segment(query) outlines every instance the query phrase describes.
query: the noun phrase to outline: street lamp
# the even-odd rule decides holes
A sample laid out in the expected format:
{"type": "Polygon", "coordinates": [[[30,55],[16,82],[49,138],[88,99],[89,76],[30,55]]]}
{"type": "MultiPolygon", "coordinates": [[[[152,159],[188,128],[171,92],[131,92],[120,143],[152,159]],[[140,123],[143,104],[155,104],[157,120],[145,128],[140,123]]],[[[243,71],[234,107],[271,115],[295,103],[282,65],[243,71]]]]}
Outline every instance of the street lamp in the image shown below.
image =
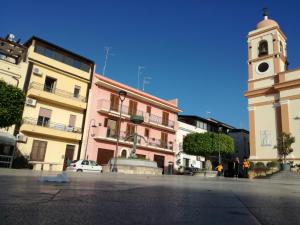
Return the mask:
{"type": "Polygon", "coordinates": [[[220,149],[220,134],[222,131],[222,127],[218,127],[218,160],[219,164],[221,164],[221,160],[220,149]]]}
{"type": "Polygon", "coordinates": [[[114,161],[113,165],[112,172],[116,172],[118,171],[117,166],[117,158],[118,154],[119,140],[120,137],[121,123],[122,109],[123,103],[127,95],[127,92],[123,90],[120,90],[119,93],[119,98],[121,102],[120,109],[119,119],[117,129],[117,138],[115,154],[114,161]]]}
{"type": "Polygon", "coordinates": [[[96,127],[95,120],[96,119],[91,119],[89,123],[88,133],[87,138],[85,149],[85,155],[84,159],[88,159],[86,158],[87,156],[87,149],[89,141],[90,132],[90,128],[92,127],[95,128],[96,127]],[[91,126],[92,121],[93,123],[91,126]]]}

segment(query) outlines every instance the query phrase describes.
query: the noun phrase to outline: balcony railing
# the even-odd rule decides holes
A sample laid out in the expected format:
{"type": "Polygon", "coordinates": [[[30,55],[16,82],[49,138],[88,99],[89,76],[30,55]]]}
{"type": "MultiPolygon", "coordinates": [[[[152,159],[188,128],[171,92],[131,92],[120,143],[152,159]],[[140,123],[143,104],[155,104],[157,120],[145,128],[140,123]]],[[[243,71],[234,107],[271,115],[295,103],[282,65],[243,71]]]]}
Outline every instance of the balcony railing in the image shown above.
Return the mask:
{"type": "Polygon", "coordinates": [[[41,123],[38,119],[26,117],[24,119],[23,117],[22,123],[25,124],[35,125],[57,130],[62,131],[76,133],[80,133],[82,132],[81,128],[69,126],[64,124],[56,123],[48,121],[49,122],[41,123]]]}
{"type": "Polygon", "coordinates": [[[83,102],[86,102],[86,98],[82,96],[78,95],[73,94],[75,93],[67,92],[67,91],[55,88],[45,85],[35,82],[31,82],[33,83],[30,83],[29,89],[34,89],[51,93],[62,97],[71,99],[83,102]]]}
{"type": "MultiPolygon", "coordinates": [[[[160,125],[166,126],[174,129],[175,127],[175,122],[171,120],[165,120],[161,117],[153,114],[149,114],[145,112],[140,110],[135,111],[137,112],[131,113],[129,108],[127,105],[123,105],[122,108],[122,114],[129,115],[135,115],[144,116],[145,122],[150,122],[155,124],[160,125]],[[150,116],[146,117],[147,114],[150,116]]],[[[109,111],[120,112],[120,104],[118,107],[114,107],[109,100],[102,99],[98,101],[98,105],[99,109],[104,108],[109,111]]]]}
{"type": "MultiPolygon", "coordinates": [[[[172,142],[166,142],[159,139],[152,138],[148,138],[148,141],[142,145],[148,146],[152,146],[154,147],[166,149],[170,150],[174,150],[174,147],[172,142]]],[[[122,141],[126,141],[133,142],[133,138],[128,138],[129,135],[125,132],[120,132],[120,136],[119,140],[122,141]]],[[[117,139],[117,135],[115,130],[107,129],[107,132],[106,137],[110,138],[117,139]]],[[[138,137],[138,144],[139,144],[143,143],[141,141],[142,138],[138,137]]]]}

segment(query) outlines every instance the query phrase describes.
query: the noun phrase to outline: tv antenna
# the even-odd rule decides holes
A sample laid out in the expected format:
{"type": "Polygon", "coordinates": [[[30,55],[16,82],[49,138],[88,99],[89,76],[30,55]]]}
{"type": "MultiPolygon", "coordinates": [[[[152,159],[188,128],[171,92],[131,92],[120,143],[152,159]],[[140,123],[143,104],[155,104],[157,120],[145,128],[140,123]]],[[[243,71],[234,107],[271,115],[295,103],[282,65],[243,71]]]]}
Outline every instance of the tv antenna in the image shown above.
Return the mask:
{"type": "Polygon", "coordinates": [[[142,66],[138,66],[138,84],[137,88],[139,91],[140,87],[140,76],[141,76],[143,71],[142,70],[146,67],[142,66]]]}
{"type": "Polygon", "coordinates": [[[143,89],[142,89],[144,92],[145,88],[145,84],[150,84],[150,80],[153,78],[149,76],[144,76],[143,79],[143,89]]]}
{"type": "Polygon", "coordinates": [[[206,117],[207,119],[210,118],[211,112],[210,111],[206,111],[206,117]]]}
{"type": "Polygon", "coordinates": [[[114,56],[112,55],[114,54],[110,53],[111,47],[104,47],[105,55],[105,59],[102,73],[103,77],[105,75],[106,69],[108,62],[109,55],[110,56],[114,56]]]}

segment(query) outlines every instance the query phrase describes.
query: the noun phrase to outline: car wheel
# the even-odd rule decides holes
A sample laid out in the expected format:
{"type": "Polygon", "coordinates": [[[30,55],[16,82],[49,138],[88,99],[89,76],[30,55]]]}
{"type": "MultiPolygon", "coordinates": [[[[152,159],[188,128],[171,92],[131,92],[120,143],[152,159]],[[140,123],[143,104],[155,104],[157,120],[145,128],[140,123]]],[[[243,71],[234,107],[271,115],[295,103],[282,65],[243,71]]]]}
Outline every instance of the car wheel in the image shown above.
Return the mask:
{"type": "Polygon", "coordinates": [[[77,172],[83,172],[83,170],[81,169],[77,169],[77,172]]]}

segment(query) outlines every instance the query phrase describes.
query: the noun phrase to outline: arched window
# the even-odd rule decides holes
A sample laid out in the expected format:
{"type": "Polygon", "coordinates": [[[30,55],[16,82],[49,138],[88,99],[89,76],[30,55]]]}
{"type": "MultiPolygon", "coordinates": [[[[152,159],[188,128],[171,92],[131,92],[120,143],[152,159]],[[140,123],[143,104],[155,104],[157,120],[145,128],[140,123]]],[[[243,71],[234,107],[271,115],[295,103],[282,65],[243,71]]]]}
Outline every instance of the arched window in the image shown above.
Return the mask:
{"type": "Polygon", "coordinates": [[[283,53],[283,45],[281,41],[280,42],[280,53],[284,54],[283,53]]]}
{"type": "Polygon", "coordinates": [[[127,156],[127,152],[124,148],[121,153],[121,157],[124,158],[128,157],[127,156]]]}
{"type": "Polygon", "coordinates": [[[263,56],[268,55],[268,42],[265,40],[263,40],[259,42],[258,53],[259,51],[258,55],[259,57],[263,56]]]}

